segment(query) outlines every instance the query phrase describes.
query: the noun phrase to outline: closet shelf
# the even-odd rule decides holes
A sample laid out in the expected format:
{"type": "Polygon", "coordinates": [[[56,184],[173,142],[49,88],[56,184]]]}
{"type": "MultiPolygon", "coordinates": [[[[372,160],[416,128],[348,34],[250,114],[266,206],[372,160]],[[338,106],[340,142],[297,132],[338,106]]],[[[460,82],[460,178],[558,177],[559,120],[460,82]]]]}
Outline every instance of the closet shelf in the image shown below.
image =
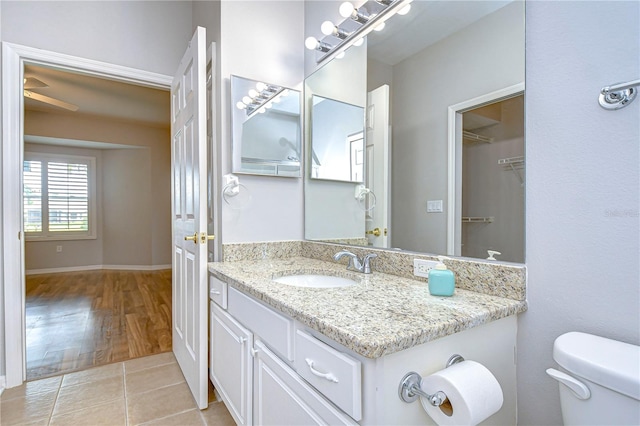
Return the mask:
{"type": "Polygon", "coordinates": [[[479,142],[487,143],[491,143],[493,142],[493,138],[488,137],[477,134],[469,131],[463,130],[463,138],[469,140],[479,142]]]}
{"type": "Polygon", "coordinates": [[[514,157],[499,159],[498,162],[499,165],[511,165],[515,167],[524,165],[524,156],[516,156],[518,157],[514,157]]]}
{"type": "Polygon", "coordinates": [[[513,171],[517,175],[519,180],[520,180],[521,186],[524,186],[524,176],[522,176],[518,170],[524,169],[524,156],[518,156],[516,157],[504,158],[498,160],[498,164],[504,166],[505,169],[513,171]]]}
{"type": "Polygon", "coordinates": [[[462,223],[490,223],[494,222],[495,217],[462,217],[462,223]]]}

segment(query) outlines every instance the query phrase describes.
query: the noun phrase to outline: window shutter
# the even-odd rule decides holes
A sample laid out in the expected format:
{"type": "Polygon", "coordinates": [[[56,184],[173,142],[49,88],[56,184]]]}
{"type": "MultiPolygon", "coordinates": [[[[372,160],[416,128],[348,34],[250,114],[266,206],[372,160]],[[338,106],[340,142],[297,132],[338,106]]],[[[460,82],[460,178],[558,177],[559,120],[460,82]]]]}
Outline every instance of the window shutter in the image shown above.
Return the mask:
{"type": "Polygon", "coordinates": [[[42,232],[42,161],[28,160],[24,162],[24,171],[23,175],[24,189],[23,197],[24,203],[24,228],[25,232],[42,232]]]}
{"type": "Polygon", "coordinates": [[[53,232],[62,231],[89,231],[89,195],[88,168],[87,164],[78,164],[48,161],[48,200],[49,222],[49,231],[53,232]]]}

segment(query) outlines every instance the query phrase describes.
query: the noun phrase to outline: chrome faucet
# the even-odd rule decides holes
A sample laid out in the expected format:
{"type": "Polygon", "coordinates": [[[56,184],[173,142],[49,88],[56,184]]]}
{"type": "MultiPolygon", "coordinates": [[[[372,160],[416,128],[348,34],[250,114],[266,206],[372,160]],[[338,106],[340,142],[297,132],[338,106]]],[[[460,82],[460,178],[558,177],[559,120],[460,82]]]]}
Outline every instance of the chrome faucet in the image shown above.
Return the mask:
{"type": "Polygon", "coordinates": [[[348,251],[344,250],[345,251],[340,251],[333,256],[334,260],[337,261],[345,256],[349,256],[349,262],[346,268],[367,274],[371,274],[371,259],[376,258],[378,254],[372,253],[365,255],[361,262],[358,256],[348,251]]]}

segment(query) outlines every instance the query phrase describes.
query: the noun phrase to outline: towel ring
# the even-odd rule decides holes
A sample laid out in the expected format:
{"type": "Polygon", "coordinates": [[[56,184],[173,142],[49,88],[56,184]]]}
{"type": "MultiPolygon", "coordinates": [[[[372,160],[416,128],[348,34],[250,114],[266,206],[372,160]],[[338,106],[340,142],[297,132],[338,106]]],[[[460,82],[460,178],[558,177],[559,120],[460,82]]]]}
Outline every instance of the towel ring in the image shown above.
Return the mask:
{"type": "Polygon", "coordinates": [[[227,184],[223,187],[222,192],[222,197],[225,203],[232,209],[236,210],[240,210],[246,207],[251,203],[252,197],[250,192],[247,187],[243,184],[236,181],[227,184]]]}
{"type": "Polygon", "coordinates": [[[366,212],[372,211],[376,207],[377,199],[375,193],[368,188],[363,185],[359,185],[361,186],[356,187],[356,193],[355,197],[358,202],[359,207],[366,212]],[[369,207],[367,207],[367,194],[370,200],[369,207]]]}

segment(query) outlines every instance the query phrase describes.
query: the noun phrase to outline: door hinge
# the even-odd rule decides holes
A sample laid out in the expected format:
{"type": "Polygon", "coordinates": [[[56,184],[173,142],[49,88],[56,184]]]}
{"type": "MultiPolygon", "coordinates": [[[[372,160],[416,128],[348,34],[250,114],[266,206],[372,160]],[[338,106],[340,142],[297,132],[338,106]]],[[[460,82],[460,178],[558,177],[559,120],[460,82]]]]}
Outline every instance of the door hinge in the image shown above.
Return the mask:
{"type": "Polygon", "coordinates": [[[21,231],[19,231],[18,234],[18,240],[21,240],[21,231]]]}

